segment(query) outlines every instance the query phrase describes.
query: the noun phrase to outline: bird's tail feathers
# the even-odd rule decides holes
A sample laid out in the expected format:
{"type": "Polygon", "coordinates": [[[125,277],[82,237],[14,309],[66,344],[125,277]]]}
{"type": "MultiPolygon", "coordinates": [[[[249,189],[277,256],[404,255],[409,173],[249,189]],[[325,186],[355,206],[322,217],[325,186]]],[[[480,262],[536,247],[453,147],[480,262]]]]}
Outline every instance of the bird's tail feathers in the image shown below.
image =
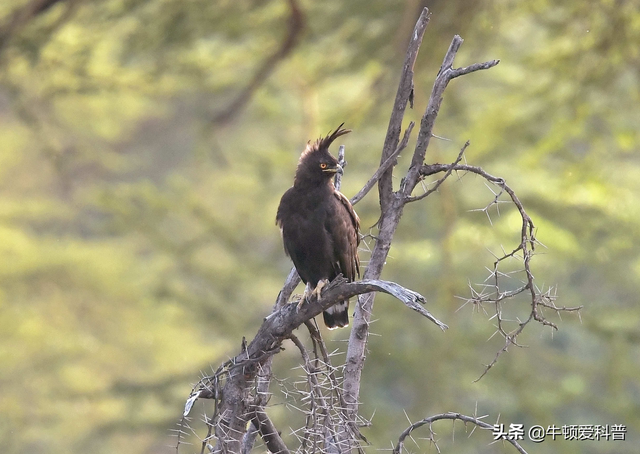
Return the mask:
{"type": "Polygon", "coordinates": [[[345,300],[337,303],[323,312],[324,322],[328,329],[333,329],[340,328],[348,326],[349,322],[349,301],[345,300]]]}

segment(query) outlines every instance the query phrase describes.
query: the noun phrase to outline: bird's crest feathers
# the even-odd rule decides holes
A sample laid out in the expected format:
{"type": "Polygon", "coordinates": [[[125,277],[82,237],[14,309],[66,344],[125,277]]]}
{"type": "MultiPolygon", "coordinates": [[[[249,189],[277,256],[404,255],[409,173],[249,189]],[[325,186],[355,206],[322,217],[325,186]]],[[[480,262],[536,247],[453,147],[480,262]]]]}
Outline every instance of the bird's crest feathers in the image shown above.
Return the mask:
{"type": "Polygon", "coordinates": [[[342,129],[343,123],[334,131],[325,137],[321,137],[314,142],[308,142],[307,146],[301,155],[298,164],[294,181],[294,186],[298,187],[302,185],[312,187],[325,184],[330,181],[335,173],[341,170],[337,160],[329,151],[329,147],[335,139],[352,131],[347,129],[342,129]]]}
{"type": "Polygon", "coordinates": [[[315,152],[324,150],[328,151],[329,146],[333,143],[333,141],[339,137],[347,134],[352,131],[349,129],[342,129],[343,122],[336,130],[329,134],[325,137],[320,137],[314,142],[309,141],[306,148],[302,154],[300,159],[301,161],[305,159],[305,157],[315,152]]]}

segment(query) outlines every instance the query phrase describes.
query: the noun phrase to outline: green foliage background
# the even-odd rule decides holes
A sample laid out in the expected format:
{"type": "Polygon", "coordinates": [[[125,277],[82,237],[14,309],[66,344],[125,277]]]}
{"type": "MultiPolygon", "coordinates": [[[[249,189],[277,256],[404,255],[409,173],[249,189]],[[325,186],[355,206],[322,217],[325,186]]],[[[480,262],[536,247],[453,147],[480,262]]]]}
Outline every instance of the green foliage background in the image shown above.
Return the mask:
{"type": "MultiPolygon", "coordinates": [[[[467,161],[508,180],[538,226],[537,236],[546,247],[532,262],[538,285],[557,288],[559,306],[585,305],[581,317],[548,315],[561,330],[529,326],[520,341],[529,348],[511,349],[481,381],[475,382],[502,344],[488,315],[462,304],[470,283],[481,283],[500,248],[513,248],[518,236],[518,214],[505,205],[490,217],[472,210],[483,207],[494,197],[478,178],[451,179],[437,194],[407,209],[383,275],[427,296],[430,310],[451,327],[445,334],[389,298],[378,297],[363,384],[363,416],[374,414],[372,428],[363,430],[374,450],[386,448],[411,421],[448,410],[488,416],[486,421],[525,424],[627,424],[627,442],[568,441],[522,442],[528,452],[632,453],[640,441],[640,209],[636,200],[640,190],[640,16],[637,1],[421,1],[414,0],[298,1],[306,24],[295,49],[276,65],[237,116],[225,123],[213,121],[247,85],[264,60],[278,49],[286,35],[291,3],[281,0],[137,0],[61,1],[12,29],[16,12],[37,1],[9,0],[0,3],[0,446],[5,453],[174,453],[171,434],[193,382],[239,350],[242,335],[250,339],[271,307],[289,269],[273,219],[280,195],[290,186],[297,158],[305,143],[345,121],[355,132],[344,138],[349,164],[342,192],[353,196],[376,168],[408,38],[422,5],[433,12],[416,67],[415,106],[405,121],[420,119],[434,78],[453,33],[465,38],[456,66],[499,58],[498,67],[453,81],[447,91],[435,133],[452,141],[434,140],[428,154],[429,162],[451,162],[468,138],[467,161]]],[[[508,446],[490,445],[490,434],[463,435],[471,429],[444,422],[434,426],[443,452],[514,452],[508,446]]],[[[375,224],[378,206],[375,190],[357,206],[364,227],[375,224]]],[[[291,347],[280,357],[279,378],[295,375],[296,354],[291,347]]],[[[273,415],[286,437],[295,425],[294,415],[277,406],[273,415]]],[[[345,330],[329,335],[330,349],[344,350],[345,330]]],[[[513,318],[527,316],[525,299],[510,302],[513,318]]],[[[397,171],[407,168],[410,153],[405,151],[397,171]]],[[[415,451],[436,452],[426,441],[415,451]]]]}

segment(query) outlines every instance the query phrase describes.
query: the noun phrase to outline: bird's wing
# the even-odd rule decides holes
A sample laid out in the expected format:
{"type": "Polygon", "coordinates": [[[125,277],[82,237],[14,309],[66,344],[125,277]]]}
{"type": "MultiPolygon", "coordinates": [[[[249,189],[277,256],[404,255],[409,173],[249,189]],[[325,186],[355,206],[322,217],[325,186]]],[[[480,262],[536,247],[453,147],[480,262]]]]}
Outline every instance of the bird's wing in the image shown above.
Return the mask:
{"type": "Polygon", "coordinates": [[[339,191],[335,191],[334,194],[336,203],[334,205],[336,209],[329,220],[329,230],[332,236],[336,258],[340,266],[340,271],[350,282],[359,277],[359,263],[358,252],[359,236],[358,232],[359,228],[359,218],[348,199],[339,191]]]}
{"type": "Polygon", "coordinates": [[[292,199],[295,198],[292,187],[283,194],[276,215],[276,224],[280,229],[283,240],[283,244],[286,255],[291,257],[292,243],[291,234],[285,235],[285,228],[284,224],[290,220],[292,216],[291,209],[292,199]]]}

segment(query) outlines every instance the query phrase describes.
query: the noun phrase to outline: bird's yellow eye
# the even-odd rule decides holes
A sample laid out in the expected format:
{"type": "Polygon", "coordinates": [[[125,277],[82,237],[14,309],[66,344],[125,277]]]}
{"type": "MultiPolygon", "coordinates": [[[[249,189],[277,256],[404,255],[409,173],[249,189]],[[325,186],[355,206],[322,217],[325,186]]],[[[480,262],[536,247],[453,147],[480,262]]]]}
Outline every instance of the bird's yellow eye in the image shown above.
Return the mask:
{"type": "Polygon", "coordinates": [[[321,169],[325,169],[327,168],[327,164],[325,163],[321,163],[320,166],[321,169]]]}

